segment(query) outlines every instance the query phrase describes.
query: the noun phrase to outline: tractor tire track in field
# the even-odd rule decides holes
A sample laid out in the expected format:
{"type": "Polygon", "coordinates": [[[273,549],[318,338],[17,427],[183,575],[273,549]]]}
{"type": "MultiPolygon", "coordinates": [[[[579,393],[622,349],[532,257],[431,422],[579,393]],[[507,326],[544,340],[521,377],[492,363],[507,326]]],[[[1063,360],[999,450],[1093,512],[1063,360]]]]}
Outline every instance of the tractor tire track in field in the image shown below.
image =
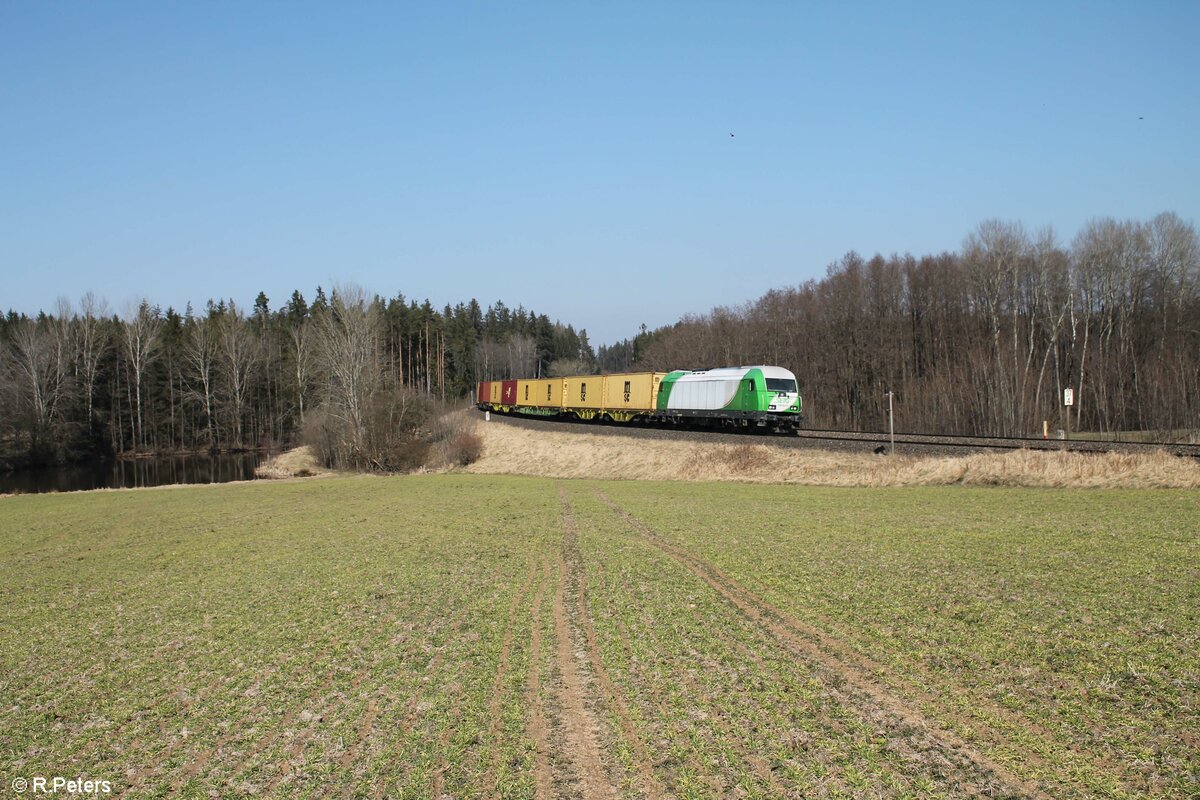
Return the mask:
{"type": "MultiPolygon", "coordinates": [[[[245,725],[230,725],[225,733],[218,737],[211,747],[194,755],[183,768],[182,772],[171,785],[170,790],[173,795],[179,793],[189,780],[201,773],[215,755],[219,754],[226,744],[245,731],[245,725]]],[[[264,670],[243,694],[245,696],[252,696],[257,694],[265,681],[278,672],[292,657],[291,653],[285,652],[282,659],[276,664],[264,670]]],[[[256,715],[266,711],[266,703],[260,703],[255,710],[256,715]]]]}
{"type": "MultiPolygon", "coordinates": [[[[153,757],[150,762],[135,769],[127,769],[125,775],[127,782],[123,791],[128,792],[138,789],[148,780],[160,771],[161,765],[180,744],[185,740],[185,736],[171,733],[167,728],[175,728],[174,721],[162,720],[158,723],[158,733],[161,740],[169,743],[153,757]]],[[[222,676],[218,675],[208,684],[191,697],[183,697],[184,687],[178,687],[167,696],[167,700],[180,699],[185,714],[195,702],[202,701],[222,682],[222,676]]],[[[108,743],[104,737],[96,737],[70,756],[71,764],[84,765],[93,770],[97,763],[88,757],[103,743],[108,743]]],[[[122,755],[142,749],[143,745],[141,738],[135,738],[122,751],[122,755]]],[[[274,668],[268,667],[261,675],[269,674],[274,668]]],[[[106,762],[100,761],[101,766],[107,766],[106,762]]]]}
{"type": "MultiPolygon", "coordinates": [[[[431,679],[444,662],[447,644],[455,640],[465,621],[470,607],[464,603],[458,610],[450,625],[445,645],[439,648],[424,669],[425,679],[431,679]]],[[[412,733],[423,714],[428,711],[414,693],[408,700],[404,721],[394,736],[390,737],[384,748],[385,751],[412,733]]],[[[372,797],[376,800],[382,800],[389,789],[400,785],[398,780],[376,779],[373,783],[372,797]]],[[[456,683],[451,686],[455,693],[452,714],[456,715],[461,713],[461,683],[456,683]]],[[[484,585],[492,585],[499,579],[499,570],[492,573],[484,585]]],[[[349,785],[346,792],[346,798],[355,796],[354,787],[349,785]]],[[[446,741],[439,744],[440,752],[444,752],[448,737],[448,730],[445,734],[446,741]]],[[[383,766],[390,766],[394,758],[386,762],[383,766]]],[[[462,576],[461,568],[455,577],[462,576]]],[[[440,779],[440,773],[435,776],[435,781],[440,779]]],[[[409,764],[405,764],[405,776],[409,764]]]]}
{"type": "MultiPolygon", "coordinates": [[[[391,738],[388,745],[401,740],[410,734],[415,728],[423,712],[415,695],[408,700],[407,711],[404,721],[396,735],[391,738]]],[[[439,648],[425,668],[426,677],[432,676],[440,667],[445,655],[445,647],[439,648]]],[[[458,633],[464,622],[468,608],[464,605],[450,624],[448,640],[453,639],[458,633]]],[[[389,782],[384,780],[376,780],[374,784],[373,799],[381,800],[389,787],[389,782]]],[[[353,785],[345,793],[348,798],[353,796],[353,785]]]]}
{"type": "Polygon", "coordinates": [[[447,755],[452,734],[461,721],[463,711],[462,706],[464,687],[461,681],[457,681],[450,686],[452,700],[447,724],[439,734],[436,748],[437,762],[431,777],[430,797],[434,800],[440,800],[445,794],[445,776],[451,767],[447,755]]]}
{"type": "MultiPolygon", "coordinates": [[[[159,721],[156,742],[168,742],[147,763],[126,770],[122,792],[136,791],[161,773],[163,764],[189,739],[187,733],[177,729],[178,718],[159,721]]],[[[186,694],[187,686],[176,686],[167,696],[166,700],[178,699],[183,708],[182,716],[186,716],[196,704],[204,702],[219,689],[222,683],[230,683],[232,679],[217,673],[207,684],[191,695],[186,694]]],[[[73,763],[85,765],[90,770],[106,769],[109,765],[108,760],[96,761],[90,757],[99,746],[109,742],[103,737],[97,737],[70,757],[73,763]]],[[[290,654],[286,653],[279,660],[261,669],[246,692],[257,691],[264,681],[277,672],[291,658],[290,654]]],[[[143,737],[134,739],[119,750],[122,757],[145,748],[143,737]]],[[[165,645],[155,649],[156,653],[163,650],[165,645]]]]}
{"type": "MultiPolygon", "coordinates": [[[[754,737],[744,725],[745,721],[760,720],[764,709],[748,696],[740,696],[743,705],[732,717],[723,710],[714,710],[707,720],[759,781],[770,793],[766,796],[782,798],[794,796],[798,790],[783,783],[768,759],[745,745],[754,737]]],[[[767,663],[762,654],[739,640],[721,626],[713,626],[709,632],[729,653],[735,653],[746,663],[754,663],[762,674],[778,675],[767,663]]],[[[815,718],[832,730],[848,736],[852,735],[844,719],[832,714],[823,706],[814,706],[811,710],[815,718]]],[[[710,690],[703,686],[692,669],[679,673],[680,686],[686,687],[692,697],[712,701],[710,690]]],[[[853,789],[844,782],[840,776],[831,772],[822,777],[823,788],[839,796],[853,794],[853,789]]],[[[652,650],[669,653],[671,645],[662,641],[655,633],[657,623],[647,622],[645,632],[652,650]]],[[[634,641],[620,616],[616,616],[613,621],[622,642],[634,641]]],[[[753,628],[752,635],[769,645],[774,641],[767,632],[753,628]]],[[[627,578],[622,578],[622,588],[625,597],[633,597],[635,593],[627,578]]],[[[659,713],[659,719],[669,719],[672,713],[662,708],[659,713]]],[[[692,652],[695,664],[702,663],[702,654],[692,652]]],[[[728,796],[728,791],[712,790],[712,796],[728,796]]],[[[703,774],[707,767],[692,765],[698,775],[703,774]]],[[[837,766],[832,762],[821,762],[830,767],[837,766]]]]}
{"type": "MultiPolygon", "coordinates": [[[[912,701],[938,708],[943,717],[963,728],[972,730],[979,739],[998,747],[1014,748],[1004,729],[997,728],[995,721],[982,723],[979,718],[957,712],[947,707],[945,701],[929,692],[923,685],[902,675],[853,647],[847,641],[852,635],[845,624],[822,615],[815,616],[832,634],[790,616],[761,598],[756,598],[771,614],[833,654],[835,658],[868,676],[886,675],[891,685],[885,690],[894,695],[897,690],[912,701]]],[[[1022,761],[1045,773],[1072,776],[1059,779],[1066,785],[1077,785],[1079,775],[1089,772],[1101,777],[1123,774],[1126,768],[1107,755],[1089,752],[1074,741],[1062,742],[1044,725],[1029,719],[983,696],[969,699],[973,709],[1001,721],[1001,726],[1022,738],[1033,738],[1041,743],[1039,750],[1024,748],[1021,752],[1022,761]],[[1045,755],[1046,751],[1054,752],[1052,756],[1045,755]]],[[[912,663],[911,667],[932,685],[937,675],[919,663],[912,663]]],[[[732,582],[727,574],[693,556],[693,560],[721,579],[732,582]]],[[[749,591],[739,586],[742,591],[753,597],[749,591]]]]}
{"type": "MultiPolygon", "coordinates": [[[[139,790],[148,781],[160,775],[162,765],[186,740],[186,736],[177,733],[149,764],[142,767],[131,779],[124,791],[129,792],[139,790]]],[[[246,689],[244,694],[257,693],[264,681],[277,672],[291,657],[291,653],[284,653],[279,661],[268,666],[258,673],[251,686],[246,689]]],[[[183,713],[185,717],[195,703],[205,701],[221,681],[219,676],[199,691],[194,697],[181,698],[183,713]]],[[[163,721],[160,725],[160,734],[167,739],[167,723],[163,721]]],[[[174,697],[181,694],[182,689],[177,689],[169,696],[174,697]]]]}
{"type": "MultiPolygon", "coordinates": [[[[366,697],[366,708],[355,728],[355,739],[336,762],[341,769],[350,770],[360,759],[364,747],[369,741],[380,716],[395,705],[395,698],[383,684],[366,697]]],[[[266,789],[269,793],[279,786],[284,778],[297,773],[287,771],[300,756],[327,717],[351,703],[345,695],[335,694],[327,702],[322,712],[316,715],[309,727],[290,748],[283,764],[266,789]]],[[[351,689],[357,689],[365,679],[375,671],[385,658],[407,636],[404,631],[391,636],[383,647],[376,652],[371,662],[358,670],[351,680],[351,689]]],[[[449,639],[454,639],[466,616],[465,606],[449,625],[449,639]]],[[[314,797],[325,797],[339,789],[341,784],[327,783],[316,791],[314,797]]],[[[442,647],[434,656],[426,670],[431,671],[440,665],[444,651],[442,647]]],[[[355,782],[347,779],[345,788],[346,796],[354,796],[355,782]]],[[[417,715],[410,713],[406,719],[405,730],[412,729],[410,724],[415,724],[417,715]]],[[[463,574],[464,565],[460,565],[451,585],[463,574]]],[[[398,613],[388,619],[395,624],[401,617],[398,613]]],[[[489,583],[493,584],[498,573],[494,573],[489,583]]]]}
{"type": "MultiPolygon", "coordinates": [[[[641,704],[644,710],[649,712],[649,718],[657,721],[674,741],[679,733],[669,727],[673,714],[661,692],[649,688],[639,693],[643,698],[641,704]]],[[[723,786],[720,778],[706,774],[708,767],[696,758],[695,748],[689,747],[684,766],[706,783],[708,789],[712,797],[725,796],[729,787],[723,786]]],[[[620,616],[618,606],[610,597],[606,605],[613,612],[612,623],[616,631],[618,644],[624,655],[626,661],[632,664],[637,659],[630,644],[633,640],[626,625],[620,616]]],[[[635,594],[627,579],[621,579],[623,594],[617,597],[632,598],[635,594]]],[[[681,676],[682,681],[695,691],[695,681],[686,676],[681,676]]],[[[604,576],[604,565],[598,565],[596,570],[599,576],[604,576]]],[[[650,638],[657,646],[658,641],[652,634],[650,638]]],[[[658,738],[663,736],[663,731],[656,731],[658,738]]],[[[780,791],[775,796],[783,797],[784,793],[780,791]]],[[[680,762],[676,756],[676,764],[680,762]]]]}
{"type": "MultiPolygon", "coordinates": [[[[261,702],[254,710],[233,725],[208,749],[191,760],[180,777],[172,786],[172,792],[178,793],[191,778],[204,774],[210,782],[215,768],[202,772],[214,756],[218,756],[227,744],[253,726],[267,712],[267,705],[261,702]]],[[[306,709],[294,706],[286,711],[274,731],[265,734],[252,744],[248,752],[238,758],[219,784],[233,788],[234,780],[251,766],[255,758],[276,744],[306,709]]],[[[295,737],[284,763],[269,783],[272,791],[289,772],[286,768],[299,753],[328,713],[339,705],[336,701],[345,699],[341,694],[326,698],[322,711],[313,715],[312,723],[307,730],[295,737]],[[296,744],[301,745],[300,750],[296,750],[296,744]]],[[[338,671],[337,665],[331,665],[324,681],[314,692],[306,693],[303,699],[324,698],[334,682],[338,671]]],[[[362,652],[381,629],[379,624],[366,629],[353,650],[362,652]]],[[[359,685],[369,670],[380,661],[383,653],[379,652],[372,663],[361,667],[352,679],[352,686],[359,685]]],[[[332,648],[326,648],[315,659],[316,664],[326,661],[332,653],[332,648]]],[[[395,622],[398,617],[394,614],[384,619],[383,625],[395,622]]],[[[388,644],[393,645],[399,638],[393,635],[388,644]]],[[[291,658],[289,653],[277,667],[291,658]]]]}
{"type": "Polygon", "coordinates": [[[489,765],[482,778],[481,794],[489,800],[495,800],[499,797],[498,784],[501,761],[500,737],[502,724],[503,699],[510,669],[509,663],[513,644],[519,605],[529,602],[530,598],[538,595],[542,581],[539,576],[539,564],[531,563],[528,575],[519,591],[515,592],[508,610],[501,650],[488,704],[489,714],[489,725],[487,743],[490,750],[489,765]]]}
{"type": "MultiPolygon", "coordinates": [[[[245,733],[246,728],[243,723],[266,712],[266,703],[257,706],[251,716],[243,719],[236,725],[230,725],[227,731],[216,740],[211,747],[199,753],[189,761],[181,774],[171,786],[172,793],[179,793],[188,781],[200,774],[207,767],[214,756],[218,755],[229,742],[239,735],[245,733]]],[[[259,740],[251,749],[247,755],[240,759],[229,779],[264,748],[275,741],[280,734],[276,733],[259,740]]],[[[281,726],[288,725],[295,714],[295,710],[290,710],[281,721],[281,726]]],[[[333,674],[332,669],[321,691],[333,682],[333,674]]]]}
{"type": "MultiPolygon", "coordinates": [[[[181,734],[176,728],[175,719],[159,721],[156,742],[168,742],[147,764],[126,770],[125,776],[128,781],[125,787],[126,792],[137,789],[159,772],[161,766],[179,746],[186,741],[186,734],[181,734]]],[[[167,696],[167,702],[177,699],[181,704],[185,713],[197,702],[202,702],[217,689],[224,679],[223,675],[217,674],[193,695],[186,695],[186,686],[177,686],[167,696]]],[[[81,748],[69,756],[70,762],[77,767],[95,770],[99,764],[90,756],[103,744],[108,744],[109,740],[101,735],[93,738],[81,748]]],[[[119,751],[122,757],[145,747],[141,738],[136,738],[119,751]]],[[[266,668],[260,676],[268,675],[276,669],[277,665],[266,668]]],[[[154,654],[168,648],[166,644],[155,648],[154,654]]],[[[107,761],[101,761],[98,766],[107,767],[107,761]]],[[[35,709],[43,710],[40,706],[35,709]]]]}
{"type": "MultiPolygon", "coordinates": [[[[861,723],[861,717],[834,692],[826,692],[824,702],[810,703],[808,709],[814,719],[830,730],[846,738],[853,738],[855,733],[849,719],[858,719],[861,723]],[[839,715],[834,709],[842,711],[839,715]]],[[[712,632],[725,648],[736,654],[747,664],[754,664],[760,674],[771,675],[782,681],[784,673],[770,665],[762,652],[732,635],[730,631],[716,627],[712,632]]],[[[739,752],[759,777],[777,779],[769,761],[760,754],[741,748],[739,752]]],[[[831,772],[821,777],[823,788],[838,796],[854,794],[854,789],[847,784],[843,776],[831,772]]],[[[777,640],[768,629],[758,627],[745,630],[759,640],[759,644],[770,647],[778,644],[777,640]]],[[[755,713],[750,712],[736,715],[729,726],[739,728],[744,735],[749,735],[741,721],[756,719],[755,713]]],[[[810,755],[824,765],[835,769],[840,766],[836,761],[824,758],[817,752],[809,751],[810,755]]],[[[897,759],[904,758],[912,761],[913,755],[911,749],[905,752],[893,752],[897,759]]],[[[809,675],[800,671],[792,673],[798,680],[807,680],[809,675]]],[[[785,796],[785,791],[779,790],[773,796],[785,796]]]]}
{"type": "MultiPolygon", "coordinates": [[[[772,797],[789,797],[789,791],[772,769],[767,759],[747,749],[743,743],[745,732],[739,721],[729,719],[725,714],[718,712],[710,717],[714,726],[723,735],[724,739],[764,786],[769,788],[772,797]]],[[[761,656],[730,637],[726,632],[717,628],[712,631],[715,637],[721,640],[722,644],[748,661],[756,662],[763,674],[769,671],[761,656]]],[[[693,674],[686,672],[681,675],[681,685],[686,686],[691,696],[708,699],[708,691],[693,674]]],[[[623,641],[632,641],[623,621],[618,618],[615,623],[623,641]]],[[[650,640],[655,647],[664,646],[652,633],[650,640]]],[[[632,596],[632,588],[625,582],[626,596],[632,596]]],[[[667,719],[669,711],[662,710],[662,718],[667,719]]],[[[753,719],[753,715],[748,713],[740,719],[753,719]]],[[[846,791],[846,787],[838,786],[839,790],[846,791]]]]}
{"type": "MultiPolygon", "coordinates": [[[[346,695],[336,691],[320,707],[318,712],[308,712],[308,726],[300,733],[293,736],[289,745],[283,754],[275,774],[268,782],[265,791],[270,794],[286,779],[294,779],[304,776],[300,771],[304,764],[302,756],[310,741],[327,718],[346,704],[346,695]]],[[[394,640],[388,642],[388,647],[376,651],[370,662],[361,666],[351,678],[350,689],[356,689],[361,683],[381,662],[387,650],[394,645],[394,640]]],[[[317,696],[324,695],[324,689],[317,696]]]]}
{"type": "Polygon", "coordinates": [[[659,534],[623,508],[602,491],[596,490],[596,496],[645,541],[670,556],[723,597],[785,648],[828,674],[830,690],[866,720],[887,728],[904,747],[909,757],[961,791],[973,796],[1030,797],[1051,800],[1039,787],[979,752],[968,743],[875,680],[861,662],[847,657],[848,647],[777,608],[744,587],[731,577],[659,534]]]}
{"type": "MultiPolygon", "coordinates": [[[[556,621],[569,628],[565,640],[560,628],[558,647],[560,668],[573,670],[579,690],[584,688],[578,677],[584,672],[570,657],[563,663],[564,655],[570,655],[571,645],[602,696],[597,699],[611,708],[618,720],[626,743],[632,751],[639,779],[636,796],[656,800],[667,796],[653,769],[653,763],[633,725],[627,700],[618,692],[602,663],[596,635],[587,604],[587,579],[578,543],[578,530],[566,491],[560,487],[559,493],[562,510],[563,541],[560,557],[560,583],[556,603],[556,621]],[[572,596],[569,610],[565,606],[567,592],[572,596]],[[569,625],[566,617],[570,613],[569,625]]],[[[601,730],[598,719],[585,708],[593,733],[601,730]]]]}
{"type": "Polygon", "coordinates": [[[549,763],[549,729],[541,693],[542,629],[542,612],[547,584],[551,579],[549,560],[544,555],[541,562],[538,588],[531,607],[531,629],[530,652],[525,695],[529,710],[527,733],[534,746],[533,769],[535,800],[550,800],[553,790],[553,776],[549,763]]]}
{"type": "MultiPolygon", "coordinates": [[[[295,734],[274,775],[266,785],[265,792],[271,793],[287,777],[296,775],[296,763],[312,735],[316,733],[317,727],[343,699],[340,693],[334,692],[317,711],[289,709],[278,729],[269,738],[259,742],[259,746],[232,771],[226,779],[226,785],[232,787],[236,777],[250,765],[254,756],[264,751],[289,731],[288,725],[298,718],[309,723],[303,733],[295,734]]],[[[312,697],[322,698],[334,683],[338,670],[338,666],[332,666],[322,685],[312,697]]],[[[353,687],[375,665],[371,662],[362,666],[350,681],[353,687]]],[[[373,627],[361,641],[356,651],[364,650],[375,631],[373,627]]],[[[376,662],[381,657],[377,653],[376,662]]]]}
{"type": "MultiPolygon", "coordinates": [[[[493,686],[493,693],[489,703],[489,714],[494,715],[489,730],[489,743],[494,744],[499,728],[500,696],[504,676],[507,672],[517,607],[522,599],[531,593],[536,567],[532,563],[523,585],[514,595],[508,610],[501,653],[493,686]]],[[[451,738],[462,719],[465,687],[462,681],[457,681],[452,685],[453,699],[450,711],[450,721],[439,735],[437,749],[438,761],[432,776],[431,797],[437,800],[445,795],[445,777],[451,768],[448,756],[451,738]]],[[[496,776],[489,765],[489,771],[494,782],[496,776]]],[[[495,585],[498,576],[494,575],[491,583],[495,585]]],[[[484,779],[489,775],[485,772],[484,779]]]]}
{"type": "MultiPolygon", "coordinates": [[[[565,539],[573,533],[564,530],[564,542],[558,558],[558,578],[552,605],[555,636],[555,655],[558,678],[557,695],[559,734],[551,754],[558,794],[592,800],[617,798],[619,793],[605,765],[601,745],[601,722],[587,704],[588,689],[582,664],[584,657],[577,657],[578,622],[576,618],[578,607],[574,602],[568,603],[568,590],[574,600],[578,590],[579,562],[569,562],[567,557],[568,545],[565,539]]],[[[565,529],[567,514],[565,497],[562,497],[565,529]]]]}
{"type": "MultiPolygon", "coordinates": [[[[178,778],[172,783],[171,790],[173,794],[179,793],[189,780],[199,775],[211,776],[213,769],[203,772],[214,756],[219,756],[225,746],[252,727],[269,710],[265,701],[255,706],[250,712],[233,724],[207,749],[194,753],[178,778]]],[[[279,739],[280,732],[267,735],[257,741],[246,755],[240,758],[223,783],[230,782],[252,758],[279,739]]],[[[285,652],[283,658],[276,664],[264,671],[244,695],[257,694],[265,680],[279,671],[292,657],[292,652],[285,652]]],[[[286,728],[299,712],[291,708],[280,721],[280,731],[286,728]]],[[[328,676],[318,691],[322,693],[332,684],[336,671],[332,667],[328,676]]],[[[326,647],[316,658],[317,663],[326,660],[333,651],[326,647]]],[[[369,640],[369,631],[360,642],[360,646],[369,640]]]]}
{"type": "MultiPolygon", "coordinates": [[[[733,742],[738,754],[760,780],[771,788],[772,796],[781,797],[788,797],[788,790],[779,779],[767,758],[760,754],[749,750],[740,742],[750,735],[742,722],[752,717],[746,715],[732,720],[720,716],[720,724],[729,739],[733,742]]],[[[754,663],[761,674],[773,674],[762,655],[736,639],[724,630],[717,629],[712,632],[728,650],[736,653],[748,663],[754,663]]],[[[832,729],[844,731],[845,727],[843,722],[832,717],[820,709],[815,709],[817,718],[832,729]]],[[[847,787],[839,785],[835,789],[842,794],[849,791],[847,787]]],[[[689,686],[697,683],[694,678],[687,678],[689,686]]],[[[696,687],[694,691],[701,692],[701,687],[696,687]]]]}
{"type": "MultiPolygon", "coordinates": [[[[892,687],[884,690],[894,695],[897,689],[907,698],[925,705],[937,707],[944,716],[964,729],[971,729],[979,738],[999,747],[1013,747],[1003,729],[1014,732],[1018,737],[1035,739],[1043,745],[1036,750],[1026,748],[1020,753],[1023,761],[1045,773],[1076,776],[1082,772],[1090,772],[1100,777],[1125,774],[1126,767],[1107,755],[1090,752],[1074,741],[1063,742],[1044,725],[1029,719],[984,697],[971,697],[972,708],[1001,721],[1001,729],[997,729],[995,722],[981,727],[980,719],[948,709],[944,700],[933,695],[920,683],[905,677],[848,644],[849,632],[845,624],[824,616],[816,616],[818,621],[832,630],[832,634],[790,616],[738,585],[740,591],[752,597],[773,616],[834,655],[840,661],[853,667],[866,676],[886,675],[892,687]]],[[[737,585],[727,574],[688,553],[692,560],[723,581],[737,585]]],[[[930,683],[936,676],[921,664],[913,663],[912,668],[930,683]]],[[[1065,785],[1074,785],[1076,778],[1062,778],[1065,785]]],[[[1126,784],[1136,790],[1136,781],[1127,779],[1126,784]]],[[[610,508],[616,505],[609,499],[610,508]]]]}
{"type": "MultiPolygon", "coordinates": [[[[1107,755],[1088,751],[1075,741],[1062,741],[1044,725],[1000,705],[986,697],[975,696],[970,698],[970,704],[976,712],[982,712],[1001,721],[1001,728],[1016,732],[1018,736],[1038,740],[1046,751],[1057,751],[1051,756],[1026,748],[1020,753],[1023,761],[1046,772],[1062,775],[1090,772],[1102,776],[1122,775],[1127,768],[1107,755]]],[[[962,727],[972,729],[979,738],[998,746],[1011,746],[1004,731],[993,722],[981,729],[979,719],[954,711],[922,686],[856,649],[846,641],[853,636],[845,624],[823,615],[813,616],[833,633],[828,633],[794,619],[790,623],[805,635],[820,642],[822,646],[835,651],[836,657],[855,666],[865,674],[886,675],[895,688],[914,700],[937,707],[946,717],[962,727]]],[[[912,670],[931,684],[937,679],[936,674],[918,661],[909,663],[912,670]]],[[[788,617],[773,606],[768,606],[775,615],[788,622],[788,617]]],[[[1078,783],[1075,776],[1064,779],[1068,785],[1078,783]]]]}

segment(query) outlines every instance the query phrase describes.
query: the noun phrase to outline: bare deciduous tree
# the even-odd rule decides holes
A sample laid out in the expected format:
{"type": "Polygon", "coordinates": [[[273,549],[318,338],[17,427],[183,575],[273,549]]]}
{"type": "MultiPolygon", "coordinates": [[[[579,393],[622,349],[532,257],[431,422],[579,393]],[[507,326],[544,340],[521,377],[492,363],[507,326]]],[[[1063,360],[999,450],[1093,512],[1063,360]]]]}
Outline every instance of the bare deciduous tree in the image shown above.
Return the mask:
{"type": "Polygon", "coordinates": [[[343,424],[344,440],[337,444],[350,462],[361,466],[369,456],[366,451],[368,410],[373,396],[379,385],[381,368],[377,358],[380,321],[377,312],[367,302],[365,293],[360,287],[338,287],[328,310],[315,316],[313,321],[317,342],[316,353],[323,372],[327,376],[325,405],[326,413],[343,424]]]}
{"type": "Polygon", "coordinates": [[[80,312],[75,321],[75,347],[77,356],[78,372],[84,395],[88,430],[95,430],[95,395],[100,373],[100,366],[112,346],[112,341],[105,328],[108,314],[108,307],[105,301],[96,297],[92,291],[87,291],[80,300],[80,312]]]}
{"type": "Polygon", "coordinates": [[[231,299],[225,312],[216,319],[216,353],[226,399],[226,407],[230,422],[229,426],[235,447],[244,445],[244,423],[253,373],[260,356],[259,342],[240,308],[231,299]]]}
{"type": "Polygon", "coordinates": [[[215,422],[214,398],[215,394],[215,366],[216,336],[214,330],[216,324],[212,317],[198,318],[190,317],[185,324],[182,352],[191,395],[203,409],[207,443],[210,449],[219,447],[219,440],[215,422]]]}
{"type": "Polygon", "coordinates": [[[135,447],[145,450],[146,444],[145,430],[143,419],[143,386],[148,367],[158,356],[162,321],[156,310],[152,309],[147,301],[143,299],[136,306],[132,305],[127,309],[124,327],[125,352],[133,376],[135,429],[134,434],[135,447]]]}
{"type": "Polygon", "coordinates": [[[294,360],[293,367],[293,377],[295,386],[300,424],[303,426],[305,418],[305,403],[311,383],[314,357],[313,348],[312,323],[304,319],[293,322],[288,329],[288,337],[291,347],[291,355],[294,360]]]}
{"type": "Polygon", "coordinates": [[[51,441],[54,427],[57,422],[65,385],[67,366],[58,338],[49,326],[36,324],[33,320],[19,320],[10,332],[10,342],[7,359],[10,373],[16,380],[18,387],[17,396],[22,398],[31,420],[31,450],[38,451],[51,441]]]}

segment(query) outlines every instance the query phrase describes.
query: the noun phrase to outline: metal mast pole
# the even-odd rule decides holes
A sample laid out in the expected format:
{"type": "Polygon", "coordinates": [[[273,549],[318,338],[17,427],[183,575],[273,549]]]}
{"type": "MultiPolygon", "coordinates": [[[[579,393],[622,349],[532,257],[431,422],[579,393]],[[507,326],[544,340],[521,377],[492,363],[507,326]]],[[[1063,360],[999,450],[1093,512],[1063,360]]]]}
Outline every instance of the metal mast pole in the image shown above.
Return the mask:
{"type": "Polygon", "coordinates": [[[889,402],[889,435],[891,451],[891,455],[895,456],[894,425],[893,400],[894,392],[890,391],[887,393],[889,402]]]}

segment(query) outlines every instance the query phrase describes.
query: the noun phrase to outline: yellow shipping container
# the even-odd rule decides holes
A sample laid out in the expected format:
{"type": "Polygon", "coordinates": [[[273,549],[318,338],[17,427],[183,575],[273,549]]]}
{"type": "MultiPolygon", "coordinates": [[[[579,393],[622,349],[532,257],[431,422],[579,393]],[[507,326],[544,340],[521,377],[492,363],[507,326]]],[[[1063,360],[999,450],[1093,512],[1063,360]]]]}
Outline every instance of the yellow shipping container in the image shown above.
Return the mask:
{"type": "Polygon", "coordinates": [[[489,383],[490,403],[498,405],[502,402],[502,382],[498,380],[494,380],[489,383]]]}
{"type": "Polygon", "coordinates": [[[563,379],[538,379],[536,380],[519,380],[517,384],[517,405],[525,407],[550,408],[560,408],[562,404],[563,379]]]}
{"type": "Polygon", "coordinates": [[[645,372],[641,373],[615,374],[605,376],[603,399],[603,408],[607,411],[646,411],[654,409],[661,379],[668,373],[645,372]]]}
{"type": "Polygon", "coordinates": [[[607,375],[574,376],[563,379],[562,408],[581,411],[580,416],[588,418],[602,412],[611,415],[615,419],[629,420],[636,413],[655,409],[659,384],[667,373],[648,372],[607,375]]]}
{"type": "Polygon", "coordinates": [[[598,410],[602,408],[603,396],[603,377],[599,375],[568,377],[563,380],[563,407],[569,409],[598,410]]]}

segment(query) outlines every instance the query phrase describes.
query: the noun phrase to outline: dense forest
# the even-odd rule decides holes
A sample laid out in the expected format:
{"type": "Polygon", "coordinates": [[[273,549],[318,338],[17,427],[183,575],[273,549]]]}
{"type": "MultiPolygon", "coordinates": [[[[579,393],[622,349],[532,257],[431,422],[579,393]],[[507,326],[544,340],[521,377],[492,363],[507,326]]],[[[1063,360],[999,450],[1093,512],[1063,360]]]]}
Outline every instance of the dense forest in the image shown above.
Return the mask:
{"type": "Polygon", "coordinates": [[[1097,219],[1086,225],[1066,248],[1047,230],[1030,234],[1021,225],[988,220],[966,237],[960,253],[863,258],[852,252],[831,266],[823,279],[772,292],[741,308],[719,308],[653,333],[641,346],[639,362],[655,369],[758,363],[780,364],[794,370],[801,383],[810,427],[873,430],[887,429],[887,391],[895,392],[897,429],[912,431],[1037,436],[1047,420],[1052,428],[1112,434],[1142,430],[1164,437],[1200,428],[1200,247],[1195,229],[1170,212],[1146,222],[1097,219]],[[1075,393],[1069,420],[1062,400],[1066,387],[1075,393]]]}
{"type": "Polygon", "coordinates": [[[895,392],[898,427],[908,430],[1036,436],[1047,419],[1055,429],[1068,426],[1061,400],[1064,387],[1076,392],[1069,425],[1074,431],[1150,431],[1162,435],[1200,427],[1200,244],[1193,226],[1166,212],[1147,222],[1095,219],[1064,247],[1049,230],[1029,234],[1019,224],[990,221],[977,226],[956,254],[863,258],[852,252],[829,267],[825,278],[770,292],[743,307],[719,309],[594,349],[584,330],[499,301],[484,309],[474,300],[438,309],[428,302],[367,295],[355,286],[316,292],[310,303],[299,290],[273,311],[264,293],[246,310],[231,300],[209,301],[203,311],[163,309],[145,301],[116,313],[91,293],[33,318],[11,311],[0,322],[0,465],[48,463],[99,454],[235,449],[292,443],[304,436],[326,440],[349,463],[384,466],[382,432],[410,428],[428,416],[428,405],[464,399],[478,380],[643,368],[660,370],[760,363],[788,366],[800,379],[810,426],[878,430],[886,425],[886,392],[895,392]]]}
{"type": "Polygon", "coordinates": [[[245,310],[232,300],[209,301],[203,311],[162,309],[144,301],[116,314],[90,292],[75,305],[62,298],[53,313],[29,318],[11,311],[0,323],[0,436],[2,462],[11,465],[58,462],[91,455],[267,447],[296,441],[315,415],[348,423],[352,440],[367,436],[383,412],[401,426],[400,409],[466,397],[477,380],[595,370],[596,355],[585,331],[497,301],[485,310],[474,300],[439,309],[398,295],[392,298],[368,297],[356,286],[325,293],[319,286],[310,304],[299,290],[274,312],[265,293],[245,310]]]}

